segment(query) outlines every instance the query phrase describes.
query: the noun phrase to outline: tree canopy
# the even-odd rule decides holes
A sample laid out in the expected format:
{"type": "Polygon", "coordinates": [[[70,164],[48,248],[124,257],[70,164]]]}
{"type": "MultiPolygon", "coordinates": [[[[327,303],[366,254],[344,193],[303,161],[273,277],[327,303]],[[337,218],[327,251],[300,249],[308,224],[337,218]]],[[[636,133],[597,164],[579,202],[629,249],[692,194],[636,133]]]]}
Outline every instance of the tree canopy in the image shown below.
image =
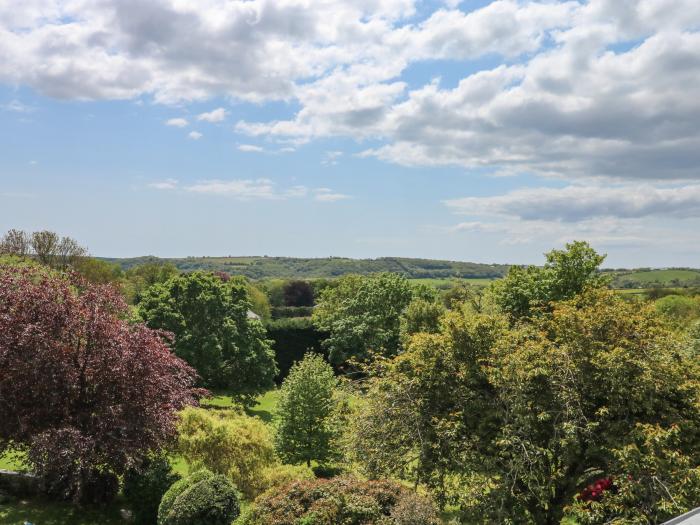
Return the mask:
{"type": "Polygon", "coordinates": [[[195,371],[172,353],[161,335],[142,324],[131,324],[125,321],[129,311],[119,295],[112,287],[73,281],[44,268],[0,268],[0,429],[0,450],[8,446],[29,452],[30,461],[49,492],[78,500],[84,499],[93,485],[106,475],[120,474],[141,461],[149,451],[162,447],[173,437],[177,410],[194,402],[195,371]]]}
{"type": "Polygon", "coordinates": [[[139,313],[150,327],[166,330],[174,335],[173,346],[176,354],[196,369],[206,387],[226,390],[243,402],[251,402],[254,396],[263,392],[272,386],[277,370],[271,345],[261,322],[248,316],[251,305],[246,284],[238,279],[224,280],[210,273],[195,272],[173,276],[164,283],[157,283],[145,291],[138,306],[139,313]]]}

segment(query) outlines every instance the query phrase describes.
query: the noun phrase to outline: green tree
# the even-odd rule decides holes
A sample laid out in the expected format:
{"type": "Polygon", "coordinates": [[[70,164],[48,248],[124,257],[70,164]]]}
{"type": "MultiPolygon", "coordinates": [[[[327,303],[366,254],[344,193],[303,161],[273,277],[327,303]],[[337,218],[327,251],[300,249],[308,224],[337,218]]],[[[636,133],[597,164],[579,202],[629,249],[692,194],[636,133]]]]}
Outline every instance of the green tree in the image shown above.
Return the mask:
{"type": "MultiPolygon", "coordinates": [[[[625,509],[634,509],[649,522],[678,513],[700,498],[695,481],[682,487],[681,479],[695,480],[700,461],[696,444],[700,438],[700,365],[688,349],[687,342],[673,333],[651,306],[628,303],[606,289],[590,289],[571,300],[548,304],[548,312],[512,327],[497,316],[455,310],[444,317],[439,334],[416,334],[405,352],[390,363],[382,376],[371,381],[366,410],[358,415],[353,427],[355,457],[371,475],[393,475],[432,487],[442,502],[458,505],[465,523],[559,523],[566,509],[575,504],[577,495],[590,483],[602,477],[625,479],[633,463],[644,489],[626,492],[625,509]]],[[[612,504],[604,514],[606,524],[623,515],[612,504]]]]}
{"type": "Polygon", "coordinates": [[[144,291],[154,284],[163,283],[172,277],[178,275],[179,271],[172,263],[148,262],[128,269],[125,273],[125,277],[126,281],[125,286],[127,298],[131,303],[135,304],[139,302],[144,291]]]}
{"type": "Polygon", "coordinates": [[[310,467],[312,459],[323,463],[337,455],[336,442],[339,433],[338,402],[336,394],[337,380],[331,367],[320,354],[307,353],[303,360],[293,365],[289,374],[282,384],[277,410],[278,417],[276,439],[277,450],[282,458],[292,463],[304,462],[310,467]]]}
{"type": "Polygon", "coordinates": [[[543,310],[552,302],[570,299],[587,288],[606,287],[610,278],[600,273],[599,269],[606,256],[599,254],[585,242],[576,241],[566,245],[566,250],[553,250],[545,255],[547,261],[543,267],[530,266],[526,267],[512,266],[505,277],[492,285],[491,290],[497,305],[513,320],[525,318],[543,310]]]}
{"type": "Polygon", "coordinates": [[[177,355],[185,360],[197,370],[204,385],[210,388],[225,389],[235,398],[244,403],[252,403],[255,396],[271,388],[277,370],[273,353],[261,321],[248,318],[250,303],[246,284],[234,279],[227,282],[209,273],[194,272],[171,277],[167,282],[153,285],[144,294],[138,306],[139,313],[150,327],[170,331],[174,336],[173,347],[177,355]]]}
{"type": "Polygon", "coordinates": [[[329,360],[334,364],[340,364],[352,358],[362,361],[368,360],[373,352],[388,356],[397,355],[400,345],[399,336],[401,315],[418,292],[405,278],[399,275],[386,273],[367,277],[352,275],[341,278],[335,287],[325,289],[313,314],[313,321],[319,329],[330,334],[324,344],[329,350],[329,360]]]}

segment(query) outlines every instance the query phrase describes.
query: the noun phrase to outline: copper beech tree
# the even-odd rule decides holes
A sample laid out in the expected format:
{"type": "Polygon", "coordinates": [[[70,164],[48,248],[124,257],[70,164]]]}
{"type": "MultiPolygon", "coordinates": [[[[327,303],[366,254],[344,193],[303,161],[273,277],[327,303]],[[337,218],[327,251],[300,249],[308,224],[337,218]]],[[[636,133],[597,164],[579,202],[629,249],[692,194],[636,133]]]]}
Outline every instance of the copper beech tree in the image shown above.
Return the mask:
{"type": "Polygon", "coordinates": [[[108,286],[90,285],[45,269],[4,268],[0,272],[0,453],[7,448],[27,452],[30,465],[42,480],[47,492],[76,501],[108,499],[118,488],[117,476],[140,462],[149,451],[163,447],[174,435],[177,410],[194,403],[199,392],[192,388],[197,374],[186,363],[172,354],[161,332],[127,322],[128,309],[116,290],[108,286]]]}

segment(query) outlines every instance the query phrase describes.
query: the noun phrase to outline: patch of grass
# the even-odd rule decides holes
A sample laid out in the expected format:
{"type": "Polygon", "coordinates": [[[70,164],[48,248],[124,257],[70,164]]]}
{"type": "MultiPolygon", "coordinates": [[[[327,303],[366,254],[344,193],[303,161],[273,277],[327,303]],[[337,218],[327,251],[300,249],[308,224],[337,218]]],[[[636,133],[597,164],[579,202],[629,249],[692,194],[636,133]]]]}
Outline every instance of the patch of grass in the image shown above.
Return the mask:
{"type": "Polygon", "coordinates": [[[25,466],[23,462],[24,455],[20,453],[13,453],[7,452],[7,453],[0,455],[0,470],[18,471],[22,470],[25,466]]]}
{"type": "Polygon", "coordinates": [[[614,279],[614,285],[617,287],[623,287],[630,284],[642,287],[653,285],[664,287],[683,286],[687,286],[700,284],[700,271],[687,269],[667,269],[665,270],[651,270],[626,272],[617,274],[614,279]]]}
{"type": "Polygon", "coordinates": [[[0,505],[0,523],[4,525],[23,525],[26,521],[36,525],[111,525],[124,524],[125,522],[120,515],[120,509],[124,504],[119,500],[105,507],[86,507],[78,508],[69,503],[38,499],[23,500],[10,504],[0,505]]]}
{"type": "Polygon", "coordinates": [[[256,405],[246,411],[249,415],[258,417],[266,423],[270,423],[274,417],[280,393],[278,389],[273,389],[258,397],[256,405]]]}

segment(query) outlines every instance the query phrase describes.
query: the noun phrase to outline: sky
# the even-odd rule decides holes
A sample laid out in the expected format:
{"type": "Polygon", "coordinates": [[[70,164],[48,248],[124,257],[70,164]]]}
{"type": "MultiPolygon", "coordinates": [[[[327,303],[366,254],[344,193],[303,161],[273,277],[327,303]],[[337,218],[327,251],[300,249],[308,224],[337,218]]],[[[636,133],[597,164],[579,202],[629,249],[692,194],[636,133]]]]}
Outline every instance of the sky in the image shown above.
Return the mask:
{"type": "Polygon", "coordinates": [[[700,2],[696,0],[485,1],[455,0],[0,0],[0,229],[50,229],[75,238],[97,256],[269,255],[274,256],[424,257],[492,263],[540,263],[543,253],[572,240],[586,240],[607,256],[606,267],[700,266],[700,2]]]}

